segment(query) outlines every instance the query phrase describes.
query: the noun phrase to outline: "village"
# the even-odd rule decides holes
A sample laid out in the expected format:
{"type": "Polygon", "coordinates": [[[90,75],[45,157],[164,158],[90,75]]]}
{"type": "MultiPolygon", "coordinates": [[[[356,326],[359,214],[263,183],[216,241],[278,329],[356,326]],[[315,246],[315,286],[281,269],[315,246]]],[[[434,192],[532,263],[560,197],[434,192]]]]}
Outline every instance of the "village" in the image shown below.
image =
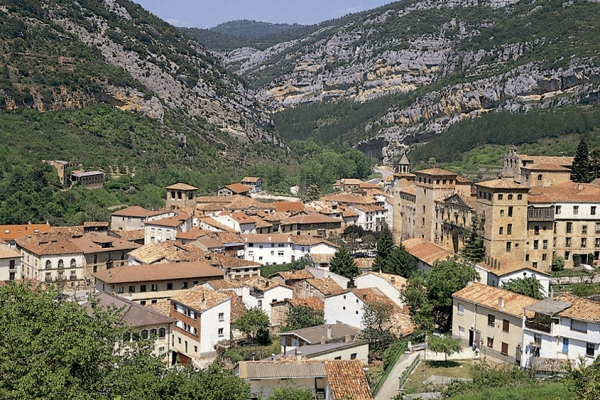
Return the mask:
{"type": "MultiPolygon", "coordinates": [[[[447,330],[437,323],[434,330],[460,341],[458,356],[469,359],[484,356],[543,374],[553,374],[580,357],[588,366],[599,356],[600,304],[593,299],[576,296],[562,289],[573,281],[594,283],[600,248],[600,182],[582,183],[571,181],[572,157],[526,156],[512,146],[505,155],[503,169],[497,178],[474,183],[440,167],[413,171],[405,154],[390,176],[371,182],[343,178],[335,183],[333,193],[312,201],[267,201],[255,196],[263,191],[262,177],[250,177],[219,188],[213,196],[197,196],[197,188],[178,181],[166,187],[165,209],[149,210],[135,205],[112,212],[110,222],[87,221],[81,226],[66,227],[34,224],[0,226],[0,280],[35,282],[56,287],[61,294],[90,308],[89,301],[124,310],[123,319],[145,339],[154,338],[154,351],[168,366],[191,365],[201,369],[228,350],[259,341],[260,328],[248,331],[247,321],[251,315],[266,316],[269,335],[276,337],[279,351],[264,355],[256,350],[251,359],[235,362],[236,374],[250,385],[253,395],[268,396],[280,385],[291,383],[311,390],[317,399],[388,399],[402,392],[397,380],[405,381],[417,357],[435,357],[434,350],[411,343],[397,359],[398,369],[392,364],[375,391],[364,374],[378,341],[364,332],[376,327],[396,339],[405,338],[422,329],[406,293],[412,271],[429,272],[443,261],[470,265],[477,275],[453,295],[447,330]],[[382,237],[391,236],[394,246],[410,254],[411,271],[405,275],[389,263],[382,267],[382,237]],[[287,319],[296,310],[307,310],[320,317],[318,325],[293,329],[287,319]],[[532,297],[506,290],[505,285],[528,278],[538,284],[540,296],[532,297]],[[465,248],[473,245],[473,235],[479,235],[481,253],[474,258],[465,257],[465,248]],[[339,268],[339,261],[349,253],[352,272],[339,268]],[[382,307],[387,318],[368,324],[382,307]],[[560,278],[551,272],[560,270],[575,272],[560,278]]],[[[67,178],[65,164],[54,163],[62,182],[72,179],[92,190],[103,185],[103,173],[79,171],[67,178]]],[[[135,334],[123,339],[135,341],[135,334]]]]}

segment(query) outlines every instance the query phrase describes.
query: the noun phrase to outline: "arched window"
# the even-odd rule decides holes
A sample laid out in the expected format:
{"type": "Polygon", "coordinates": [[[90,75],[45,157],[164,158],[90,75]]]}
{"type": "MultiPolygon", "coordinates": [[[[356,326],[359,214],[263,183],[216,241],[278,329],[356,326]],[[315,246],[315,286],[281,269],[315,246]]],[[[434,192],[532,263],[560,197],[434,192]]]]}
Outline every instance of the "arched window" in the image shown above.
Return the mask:
{"type": "Polygon", "coordinates": [[[48,269],[52,268],[52,265],[50,260],[47,260],[45,264],[45,268],[48,269]]]}
{"type": "Polygon", "coordinates": [[[157,334],[157,330],[155,329],[151,329],[150,332],[150,336],[156,336],[157,334]]]}
{"type": "Polygon", "coordinates": [[[75,268],[76,266],[76,261],[74,258],[70,260],[70,266],[71,268],[75,268]]]}
{"type": "Polygon", "coordinates": [[[141,334],[142,339],[148,339],[149,335],[149,334],[148,330],[143,330],[142,329],[141,334]]]}
{"type": "Polygon", "coordinates": [[[64,267],[64,261],[61,259],[59,259],[58,263],[58,267],[59,269],[63,269],[64,267]]]}
{"type": "Polygon", "coordinates": [[[157,335],[161,338],[164,338],[166,336],[166,332],[165,328],[160,328],[159,330],[159,334],[157,335]]]}
{"type": "Polygon", "coordinates": [[[125,342],[129,342],[131,339],[131,334],[128,332],[127,332],[123,334],[123,341],[125,342]]]}

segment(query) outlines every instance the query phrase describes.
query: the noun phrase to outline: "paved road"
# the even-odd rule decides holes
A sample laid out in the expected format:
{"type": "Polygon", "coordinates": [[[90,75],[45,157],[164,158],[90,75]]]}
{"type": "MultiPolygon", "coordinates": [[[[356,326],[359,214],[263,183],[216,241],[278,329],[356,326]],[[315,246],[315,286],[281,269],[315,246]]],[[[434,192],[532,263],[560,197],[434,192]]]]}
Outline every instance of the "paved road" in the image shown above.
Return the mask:
{"type": "Polygon", "coordinates": [[[375,397],[375,400],[389,400],[399,393],[399,378],[403,371],[411,365],[414,359],[421,356],[421,352],[416,352],[403,354],[399,359],[386,380],[375,397]]]}

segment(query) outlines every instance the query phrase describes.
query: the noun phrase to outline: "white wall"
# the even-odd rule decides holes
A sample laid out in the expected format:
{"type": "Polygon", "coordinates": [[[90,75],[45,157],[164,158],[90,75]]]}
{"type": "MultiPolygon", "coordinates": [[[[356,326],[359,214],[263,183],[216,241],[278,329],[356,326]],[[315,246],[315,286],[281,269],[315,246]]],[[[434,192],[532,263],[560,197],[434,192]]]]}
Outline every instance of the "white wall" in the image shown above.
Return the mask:
{"type": "Polygon", "coordinates": [[[346,289],[350,279],[334,273],[328,270],[312,267],[308,267],[307,269],[315,278],[320,279],[328,277],[335,281],[338,285],[344,289],[346,289]]]}
{"type": "Polygon", "coordinates": [[[230,340],[230,328],[231,306],[231,300],[227,298],[227,300],[203,312],[201,316],[200,341],[200,352],[202,357],[213,355],[215,352],[214,346],[221,340],[230,340]],[[218,314],[223,312],[223,319],[219,320],[218,314]],[[218,333],[219,329],[223,329],[223,334],[221,337],[218,333]]]}
{"type": "Polygon", "coordinates": [[[244,260],[257,262],[263,265],[284,264],[291,262],[293,253],[291,243],[289,242],[282,243],[278,242],[268,242],[260,243],[252,243],[253,247],[249,247],[249,243],[245,243],[244,260]]]}
{"type": "Polygon", "coordinates": [[[371,274],[364,274],[355,278],[355,286],[360,289],[367,288],[377,288],[389,298],[402,308],[404,304],[400,298],[400,291],[385,279],[381,277],[371,274]]]}
{"type": "Polygon", "coordinates": [[[15,257],[11,257],[5,258],[0,259],[0,281],[6,281],[10,280],[10,273],[14,271],[14,280],[18,280],[21,279],[21,257],[15,249],[15,257]],[[14,269],[10,269],[10,260],[14,261],[14,269]]]}
{"type": "Polygon", "coordinates": [[[264,292],[264,297],[256,297],[251,294],[249,290],[243,291],[242,296],[242,300],[248,308],[259,307],[266,313],[270,322],[271,316],[271,303],[274,301],[279,301],[287,298],[290,299],[293,297],[293,290],[289,288],[281,286],[277,286],[264,292]]]}
{"type": "Polygon", "coordinates": [[[324,303],[324,316],[326,324],[343,323],[358,328],[363,329],[362,323],[363,309],[364,304],[353,292],[348,292],[346,293],[334,296],[326,297],[324,303]]]}

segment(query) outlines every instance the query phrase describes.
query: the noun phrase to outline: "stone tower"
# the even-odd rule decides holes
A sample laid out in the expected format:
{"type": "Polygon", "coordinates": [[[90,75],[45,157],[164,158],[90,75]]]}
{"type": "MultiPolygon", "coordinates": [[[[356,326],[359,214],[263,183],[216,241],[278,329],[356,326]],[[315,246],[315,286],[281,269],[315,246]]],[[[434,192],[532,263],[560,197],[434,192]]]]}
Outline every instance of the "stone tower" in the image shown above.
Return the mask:
{"type": "Polygon", "coordinates": [[[166,187],[167,191],[166,208],[170,210],[181,208],[191,208],[195,209],[196,205],[196,194],[197,188],[187,184],[182,183],[178,183],[173,185],[166,187]]]}

